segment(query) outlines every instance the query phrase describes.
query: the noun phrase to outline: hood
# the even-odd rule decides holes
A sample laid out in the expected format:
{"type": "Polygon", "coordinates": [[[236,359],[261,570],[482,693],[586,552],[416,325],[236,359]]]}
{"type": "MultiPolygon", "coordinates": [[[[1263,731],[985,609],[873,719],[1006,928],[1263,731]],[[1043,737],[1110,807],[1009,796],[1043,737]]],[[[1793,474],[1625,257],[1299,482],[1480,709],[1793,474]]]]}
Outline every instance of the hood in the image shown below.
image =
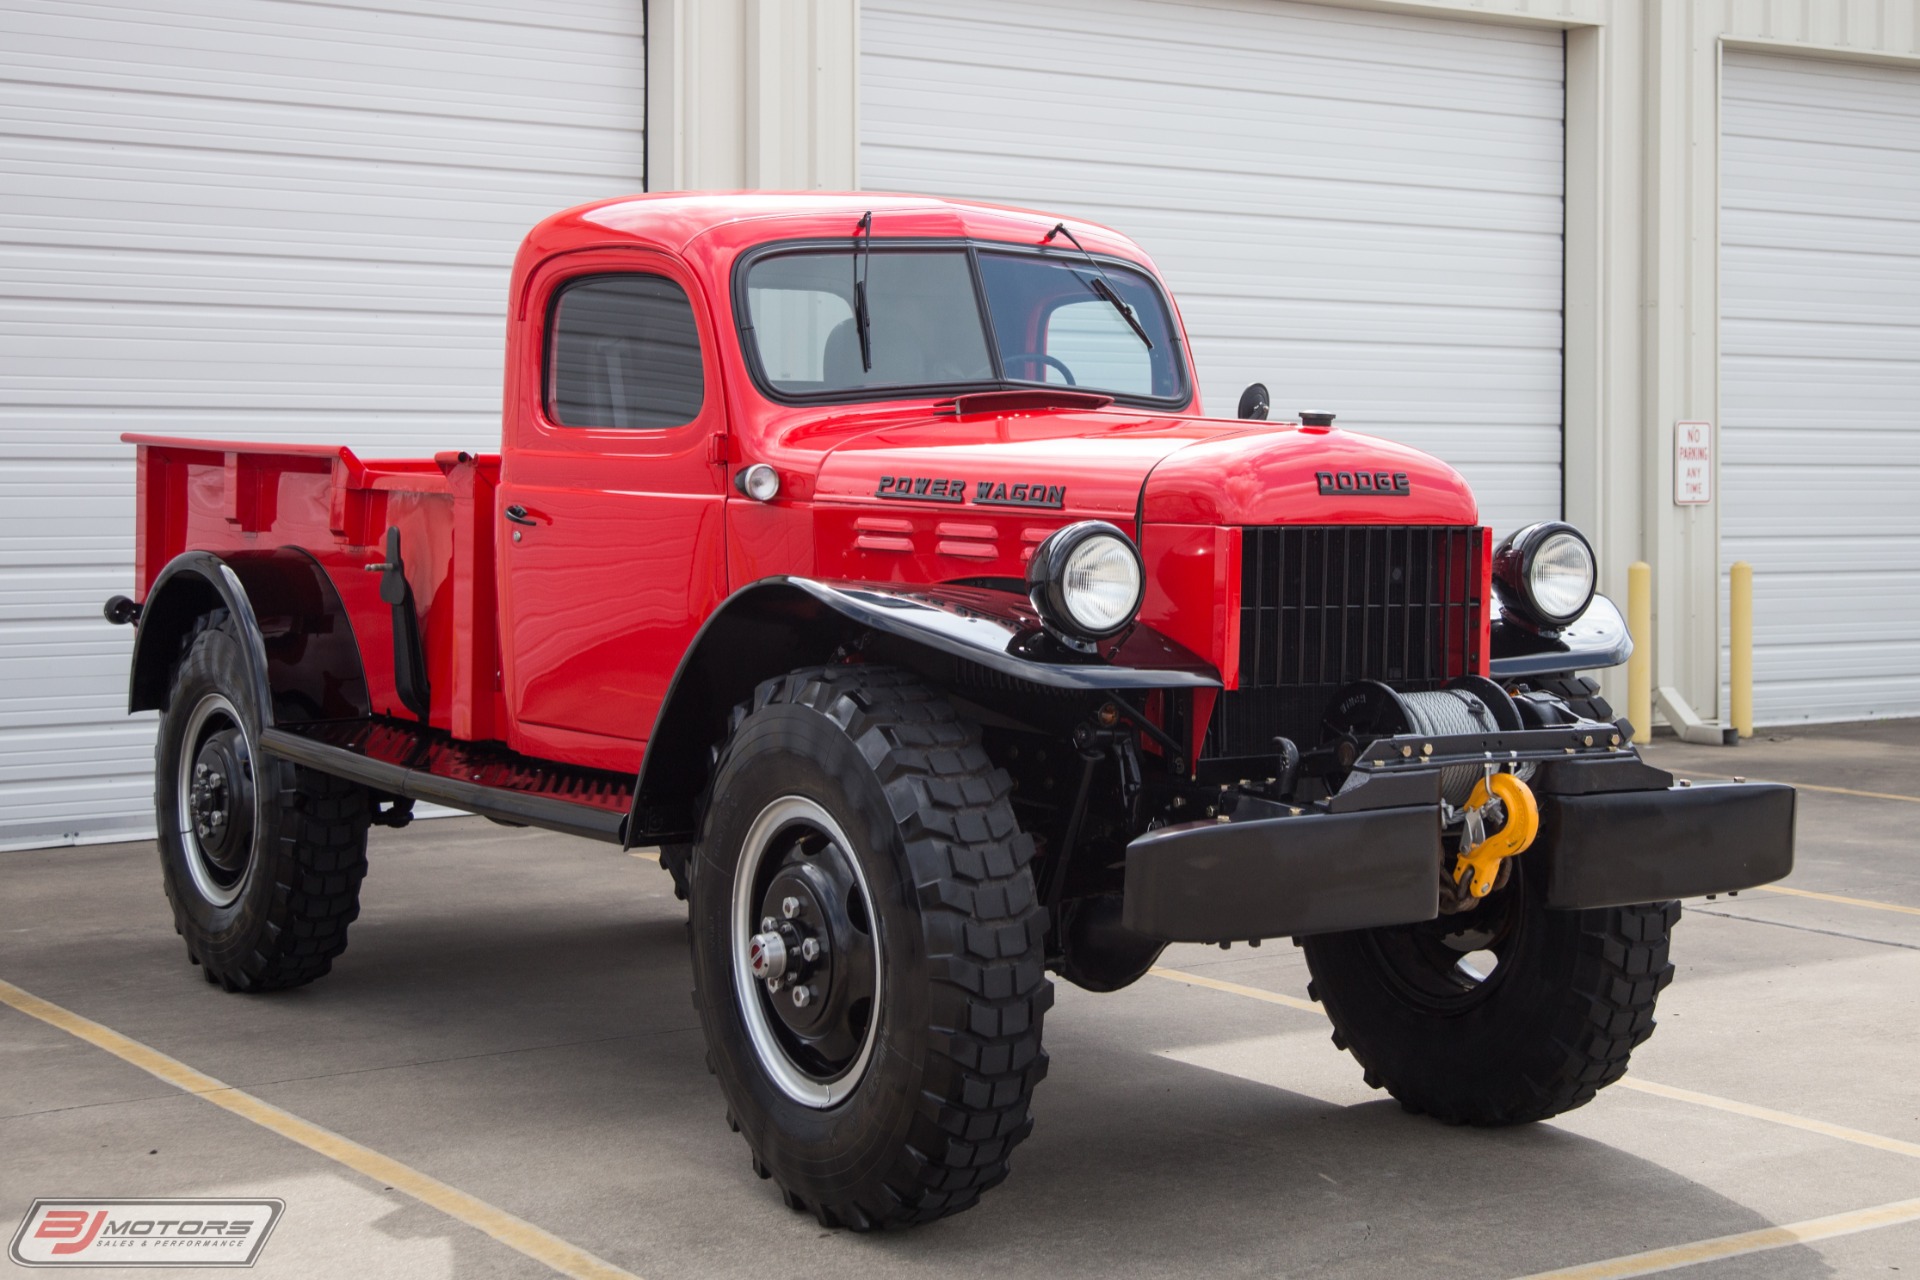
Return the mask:
{"type": "Polygon", "coordinates": [[[1469,525],[1477,521],[1477,506],[1467,482],[1451,466],[1413,448],[1379,438],[1340,430],[1282,425],[1200,442],[1169,456],[1147,479],[1144,506],[1146,522],[1216,525],[1346,524],[1469,525]]]}
{"type": "Polygon", "coordinates": [[[822,462],[815,486],[816,499],[1000,512],[1028,509],[1073,518],[1106,518],[1130,527],[1143,506],[1146,522],[1221,525],[1324,524],[1472,524],[1477,510],[1465,481],[1445,463],[1405,446],[1350,432],[1228,420],[1152,415],[1105,410],[931,415],[890,425],[837,446],[822,462]]]}
{"type": "Polygon", "coordinates": [[[823,461],[815,483],[816,499],[919,505],[950,511],[960,507],[1006,513],[1021,509],[1134,523],[1145,479],[1164,459],[1198,442],[1212,441],[1237,432],[1238,424],[1107,411],[925,415],[839,444],[823,461]]]}

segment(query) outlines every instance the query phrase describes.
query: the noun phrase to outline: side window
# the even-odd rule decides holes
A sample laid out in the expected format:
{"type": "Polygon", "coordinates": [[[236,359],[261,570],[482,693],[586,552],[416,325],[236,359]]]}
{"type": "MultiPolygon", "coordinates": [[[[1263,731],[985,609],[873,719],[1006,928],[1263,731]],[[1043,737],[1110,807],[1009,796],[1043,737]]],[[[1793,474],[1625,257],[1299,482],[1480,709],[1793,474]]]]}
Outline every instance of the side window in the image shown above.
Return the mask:
{"type": "Polygon", "coordinates": [[[697,417],[704,399],[704,376],[695,319],[686,293],[670,279],[648,274],[620,273],[585,277],[568,282],[557,294],[550,311],[546,400],[549,417],[562,426],[629,429],[657,429],[683,425],[697,417]]]}

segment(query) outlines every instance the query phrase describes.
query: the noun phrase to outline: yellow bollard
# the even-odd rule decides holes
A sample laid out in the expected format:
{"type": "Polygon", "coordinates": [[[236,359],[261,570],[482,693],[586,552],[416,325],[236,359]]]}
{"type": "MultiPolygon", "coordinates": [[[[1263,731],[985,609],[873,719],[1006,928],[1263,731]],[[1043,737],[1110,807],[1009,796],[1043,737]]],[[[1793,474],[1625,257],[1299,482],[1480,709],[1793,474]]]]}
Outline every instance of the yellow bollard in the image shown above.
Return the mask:
{"type": "Polygon", "coordinates": [[[1634,743],[1645,744],[1652,741],[1653,682],[1652,567],[1644,561],[1635,561],[1628,568],[1628,624],[1634,645],[1628,664],[1628,685],[1627,714],[1634,728],[1634,743]]]}
{"type": "Polygon", "coordinates": [[[1742,561],[1732,564],[1730,574],[1730,706],[1732,722],[1740,738],[1750,738],[1753,734],[1753,626],[1752,565],[1742,561]]]}

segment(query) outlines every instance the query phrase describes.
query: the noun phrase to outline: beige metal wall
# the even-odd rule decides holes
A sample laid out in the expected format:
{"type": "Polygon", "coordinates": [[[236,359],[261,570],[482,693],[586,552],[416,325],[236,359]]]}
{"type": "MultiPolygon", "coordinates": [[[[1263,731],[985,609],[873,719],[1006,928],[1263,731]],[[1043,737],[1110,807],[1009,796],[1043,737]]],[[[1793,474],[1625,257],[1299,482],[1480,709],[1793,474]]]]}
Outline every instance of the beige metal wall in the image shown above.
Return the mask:
{"type": "MultiPolygon", "coordinates": [[[[1656,569],[1654,642],[1658,683],[1676,688],[1705,719],[1721,715],[1718,507],[1672,504],[1671,431],[1676,420],[1719,421],[1719,87],[1722,49],[1729,46],[1920,67],[1920,0],[1328,0],[1354,7],[1559,28],[1567,38],[1566,318],[1565,337],[1566,513],[1594,536],[1603,564],[1603,590],[1624,599],[1627,564],[1643,557],[1656,569]]],[[[857,185],[859,0],[649,0],[649,178],[655,190],[691,187],[831,188],[857,185]]]]}

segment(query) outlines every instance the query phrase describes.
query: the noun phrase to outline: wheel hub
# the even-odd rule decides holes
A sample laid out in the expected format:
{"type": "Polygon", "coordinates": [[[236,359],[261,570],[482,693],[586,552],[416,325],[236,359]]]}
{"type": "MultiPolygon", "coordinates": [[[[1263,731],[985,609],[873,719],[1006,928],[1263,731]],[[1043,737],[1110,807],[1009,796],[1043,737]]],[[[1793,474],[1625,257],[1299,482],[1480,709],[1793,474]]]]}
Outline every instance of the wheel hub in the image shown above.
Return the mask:
{"type": "Polygon", "coordinates": [[[198,842],[209,863],[234,874],[244,869],[250,847],[253,807],[252,790],[244,739],[237,728],[224,729],[208,737],[195,759],[189,797],[189,813],[198,842]]]}
{"type": "Polygon", "coordinates": [[[788,1096],[812,1106],[831,1106],[851,1092],[871,1055],[881,976],[879,949],[873,931],[866,885],[833,818],[811,801],[789,796],[770,805],[754,823],[743,848],[735,894],[734,963],[748,1029],[761,1061],[788,1096]]]}
{"type": "Polygon", "coordinates": [[[854,887],[844,852],[836,843],[803,839],[787,852],[760,898],[760,930],[748,942],[748,964],[764,989],[778,1023],[799,1042],[799,1060],[814,1059],[814,1067],[840,1068],[857,1050],[872,997],[871,966],[836,964],[838,957],[857,951],[856,929],[845,903],[854,887]],[[867,1008],[857,1011],[852,1006],[864,1000],[867,1008]]]}
{"type": "Polygon", "coordinates": [[[192,713],[182,740],[177,799],[181,840],[195,887],[214,905],[225,905],[237,897],[251,861],[255,839],[255,794],[250,750],[231,703],[218,694],[205,697],[192,713]]]}

